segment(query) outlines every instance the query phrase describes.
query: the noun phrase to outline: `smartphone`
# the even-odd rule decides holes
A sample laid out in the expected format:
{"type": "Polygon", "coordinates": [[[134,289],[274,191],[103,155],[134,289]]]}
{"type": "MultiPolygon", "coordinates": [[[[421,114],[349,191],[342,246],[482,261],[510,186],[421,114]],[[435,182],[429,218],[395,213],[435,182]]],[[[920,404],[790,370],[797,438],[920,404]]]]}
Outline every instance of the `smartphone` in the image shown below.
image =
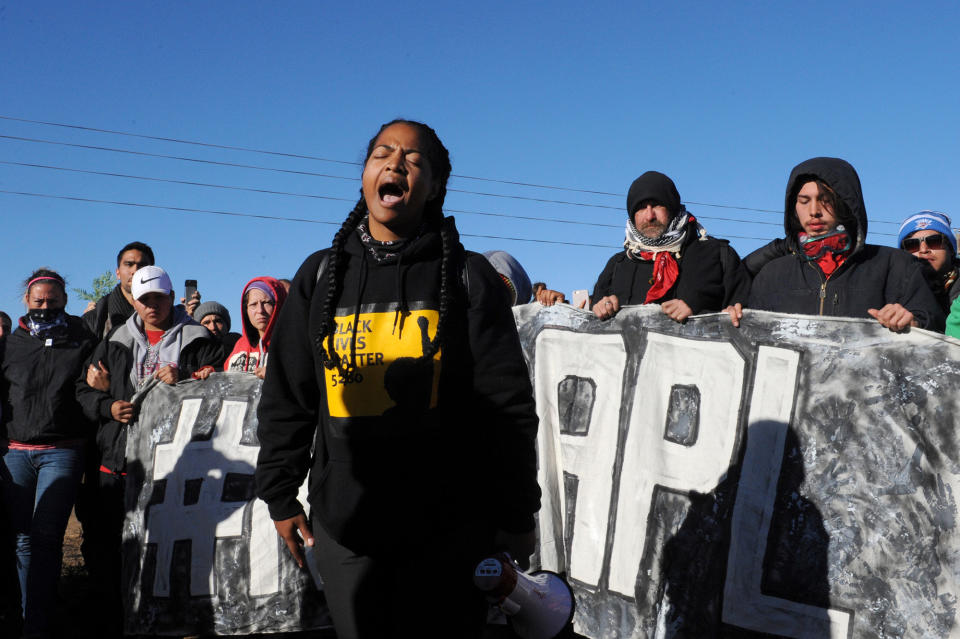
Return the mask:
{"type": "Polygon", "coordinates": [[[583,308],[588,310],[589,302],[589,298],[588,291],[584,289],[574,290],[572,296],[572,305],[577,308],[583,308]]]}
{"type": "Polygon", "coordinates": [[[184,283],[184,297],[188,302],[197,291],[197,280],[193,279],[187,279],[184,283]]]}

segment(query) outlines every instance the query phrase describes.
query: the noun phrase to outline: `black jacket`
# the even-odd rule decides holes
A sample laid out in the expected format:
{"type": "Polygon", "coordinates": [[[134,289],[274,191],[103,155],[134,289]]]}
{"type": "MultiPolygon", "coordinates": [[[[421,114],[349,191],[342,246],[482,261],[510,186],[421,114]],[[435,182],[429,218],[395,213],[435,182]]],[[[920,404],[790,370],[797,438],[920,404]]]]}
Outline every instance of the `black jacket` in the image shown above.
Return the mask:
{"type": "Polygon", "coordinates": [[[16,441],[32,444],[53,444],[59,441],[85,438],[95,426],[85,417],[76,397],[75,382],[79,373],[85,370],[85,363],[96,343],[94,336],[88,331],[79,317],[68,315],[66,331],[49,341],[32,336],[22,323],[5,340],[0,340],[0,361],[3,365],[0,380],[0,399],[3,405],[2,414],[7,437],[16,441]]]}
{"type": "Polygon", "coordinates": [[[450,264],[454,299],[442,335],[440,351],[432,362],[417,359],[424,351],[424,341],[435,335],[440,298],[441,242],[439,231],[427,231],[396,258],[377,264],[353,232],[346,241],[342,291],[336,303],[335,349],[346,357],[355,349],[359,369],[347,377],[321,366],[315,341],[328,288],[326,274],[316,280],[329,249],[311,255],[299,269],[278,320],[258,413],[261,450],[256,471],[257,492],[275,520],[290,518],[303,510],[296,498],[299,486],[310,469],[310,505],[326,529],[337,541],[362,554],[389,544],[411,543],[473,519],[514,533],[533,529],[540,493],[536,477],[535,437],[538,423],[528,371],[524,361],[506,288],[483,255],[463,252],[451,217],[443,223],[458,250],[450,264]],[[311,444],[317,447],[311,461],[311,444]]]}
{"type": "MultiPolygon", "coordinates": [[[[691,229],[679,255],[679,273],[676,283],[658,303],[673,299],[681,299],[689,306],[694,314],[719,311],[736,302],[746,302],[749,286],[749,278],[736,253],[726,241],[708,237],[701,240],[691,229]]],[[[634,305],[643,304],[651,283],[654,262],[630,259],[624,250],[611,257],[597,280],[593,292],[594,303],[606,295],[616,295],[621,305],[634,305]]]]}
{"type": "MultiPolygon", "coordinates": [[[[102,362],[110,374],[110,386],[107,392],[95,390],[86,384],[86,366],[77,379],[77,397],[87,417],[100,421],[101,425],[97,433],[97,443],[101,458],[101,464],[115,472],[123,472],[125,468],[126,426],[114,420],[111,413],[111,405],[118,400],[130,401],[137,390],[130,374],[133,366],[133,337],[130,331],[141,330],[142,324],[137,316],[132,316],[124,323],[114,328],[103,341],[99,343],[89,358],[88,363],[102,362]]],[[[189,379],[194,372],[207,365],[214,366],[223,360],[222,349],[207,329],[188,318],[182,310],[176,309],[176,322],[184,323],[178,363],[179,379],[189,379]]]]}
{"type": "Polygon", "coordinates": [[[96,337],[99,342],[114,328],[123,324],[134,312],[134,308],[123,294],[119,283],[111,292],[98,300],[94,309],[84,314],[82,318],[86,326],[96,337]]]}
{"type": "Polygon", "coordinates": [[[898,303],[913,313],[921,328],[943,331],[945,317],[924,278],[920,265],[916,259],[902,250],[866,244],[867,220],[859,179],[853,167],[843,160],[832,158],[814,158],[795,167],[788,182],[785,200],[786,255],[769,260],[759,271],[752,284],[748,304],[752,308],[788,313],[869,318],[868,309],[879,309],[889,303],[898,303]],[[839,220],[852,231],[855,246],[842,264],[828,279],[816,263],[805,259],[797,245],[796,234],[800,230],[795,212],[796,191],[812,176],[818,177],[830,185],[846,205],[847,210],[839,220]]]}

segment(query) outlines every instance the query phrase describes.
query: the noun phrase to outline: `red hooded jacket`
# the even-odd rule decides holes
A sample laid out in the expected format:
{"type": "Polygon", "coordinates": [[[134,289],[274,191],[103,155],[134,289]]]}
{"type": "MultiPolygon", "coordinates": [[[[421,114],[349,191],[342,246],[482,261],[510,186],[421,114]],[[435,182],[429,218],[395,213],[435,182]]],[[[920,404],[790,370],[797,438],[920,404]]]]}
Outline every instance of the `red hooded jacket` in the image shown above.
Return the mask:
{"type": "Polygon", "coordinates": [[[274,278],[265,276],[253,278],[244,288],[241,299],[242,337],[238,340],[224,364],[224,371],[230,371],[255,372],[258,367],[265,365],[273,330],[287,294],[285,288],[274,278]],[[259,331],[252,325],[248,316],[244,297],[254,282],[263,282],[272,292],[276,303],[262,339],[260,339],[259,331]]]}

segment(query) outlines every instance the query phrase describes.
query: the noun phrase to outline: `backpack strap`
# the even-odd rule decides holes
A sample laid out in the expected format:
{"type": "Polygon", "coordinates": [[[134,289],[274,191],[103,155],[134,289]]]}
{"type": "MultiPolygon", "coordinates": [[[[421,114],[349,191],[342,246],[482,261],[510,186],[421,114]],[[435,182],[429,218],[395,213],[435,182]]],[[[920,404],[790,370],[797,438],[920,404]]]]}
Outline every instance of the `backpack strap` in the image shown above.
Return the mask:
{"type": "Polygon", "coordinates": [[[324,274],[326,270],[329,260],[329,252],[324,254],[324,255],[318,267],[315,280],[315,284],[318,284],[321,278],[324,274]]]}

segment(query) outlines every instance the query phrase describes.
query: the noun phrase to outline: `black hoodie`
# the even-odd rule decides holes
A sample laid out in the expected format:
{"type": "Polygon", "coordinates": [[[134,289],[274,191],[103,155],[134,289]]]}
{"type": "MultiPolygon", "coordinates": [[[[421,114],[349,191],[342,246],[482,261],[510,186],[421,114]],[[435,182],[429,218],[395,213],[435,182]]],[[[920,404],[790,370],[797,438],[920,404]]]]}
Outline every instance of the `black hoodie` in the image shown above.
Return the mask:
{"type": "Polygon", "coordinates": [[[912,256],[898,249],[865,244],[868,222],[859,178],[853,167],[842,159],[821,157],[808,160],[796,166],[791,173],[786,187],[784,224],[788,254],[769,261],[758,272],[752,284],[748,307],[787,313],[870,318],[867,309],[879,309],[889,303],[899,303],[912,313],[921,328],[943,331],[944,315],[926,283],[919,264],[912,256]],[[842,265],[827,278],[815,261],[808,261],[798,248],[797,237],[800,228],[795,206],[797,193],[804,183],[818,177],[832,188],[845,205],[846,211],[838,212],[838,221],[846,226],[853,241],[853,248],[842,265]]]}
{"type": "Polygon", "coordinates": [[[535,448],[537,419],[528,372],[521,350],[506,288],[483,256],[462,251],[452,217],[442,222],[457,248],[450,279],[457,292],[445,326],[439,351],[432,361],[419,360],[427,341],[435,335],[440,300],[441,238],[438,230],[427,231],[396,256],[378,263],[353,232],[345,242],[342,292],[336,303],[335,349],[348,360],[356,354],[357,371],[345,378],[336,368],[324,369],[315,344],[328,288],[326,273],[317,278],[329,249],[312,254],[299,269],[277,323],[258,413],[261,450],[256,470],[257,495],[267,503],[273,520],[287,519],[303,511],[297,499],[298,488],[310,469],[309,503],[329,535],[355,552],[368,553],[413,542],[473,520],[512,532],[531,531],[539,504],[535,448]]]}

